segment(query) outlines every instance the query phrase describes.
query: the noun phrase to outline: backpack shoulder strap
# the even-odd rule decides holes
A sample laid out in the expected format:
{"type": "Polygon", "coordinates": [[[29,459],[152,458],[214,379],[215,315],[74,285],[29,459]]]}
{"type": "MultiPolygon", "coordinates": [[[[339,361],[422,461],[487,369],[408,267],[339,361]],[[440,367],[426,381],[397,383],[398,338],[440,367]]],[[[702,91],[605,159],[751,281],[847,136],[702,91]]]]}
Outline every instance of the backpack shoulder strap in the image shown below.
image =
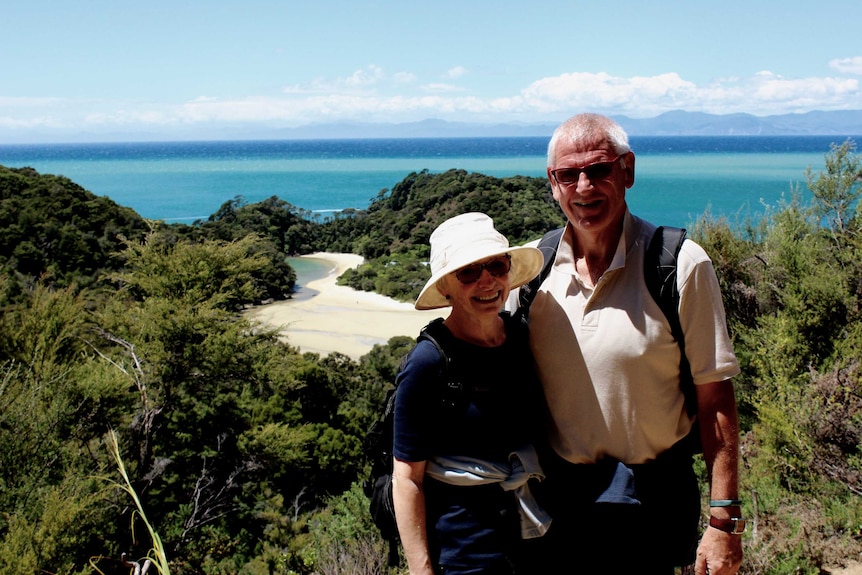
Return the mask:
{"type": "Polygon", "coordinates": [[[521,287],[519,291],[519,311],[521,316],[526,317],[530,306],[540,286],[549,273],[554,262],[559,242],[565,230],[565,226],[548,232],[542,237],[537,247],[543,255],[543,267],[539,274],[529,282],[521,287]]]}
{"type": "MultiPolygon", "coordinates": [[[[416,339],[417,343],[422,340],[426,340],[433,344],[439,353],[442,360],[442,366],[439,374],[441,378],[446,378],[449,366],[449,355],[446,353],[438,340],[439,334],[444,332],[440,329],[444,318],[440,317],[434,319],[423,327],[416,339]],[[432,334],[437,333],[437,338],[432,334]]],[[[391,418],[394,411],[395,395],[400,378],[396,377],[394,384],[387,392],[384,402],[384,410],[381,419],[391,418]]],[[[396,373],[401,373],[404,369],[413,351],[412,349],[402,357],[396,373]]]]}
{"type": "Polygon", "coordinates": [[[442,405],[444,409],[452,409],[462,405],[468,391],[458,375],[458,370],[452,367],[458,361],[453,361],[452,350],[453,346],[451,342],[454,337],[451,333],[443,324],[443,318],[437,318],[425,326],[421,331],[417,340],[427,340],[435,346],[442,359],[442,365],[439,376],[442,387],[442,405]]]}
{"type": "Polygon", "coordinates": [[[677,265],[678,255],[686,236],[686,229],[660,225],[656,230],[646,250],[644,261],[644,272],[646,284],[653,298],[659,306],[669,322],[672,334],[680,347],[680,384],[685,397],[687,409],[690,415],[696,413],[696,404],[695,391],[690,367],[685,352],[685,340],[679,317],[679,302],[680,296],[677,283],[677,265]]]}
{"type": "Polygon", "coordinates": [[[450,359],[449,355],[443,347],[443,343],[449,333],[448,330],[444,328],[443,323],[444,318],[440,317],[433,320],[421,329],[420,333],[417,338],[417,343],[424,340],[429,341],[436,349],[442,360],[440,376],[445,378],[449,370],[450,359]]]}
{"type": "MultiPolygon", "coordinates": [[[[417,343],[423,340],[429,341],[436,349],[441,357],[443,366],[440,374],[443,375],[448,371],[449,357],[441,345],[440,340],[445,336],[446,330],[441,329],[444,318],[438,317],[422,327],[416,339],[417,343]]],[[[398,372],[402,372],[412,352],[412,350],[403,356],[399,364],[398,372]]]]}
{"type": "Polygon", "coordinates": [[[678,314],[679,293],[677,283],[677,262],[678,254],[686,236],[686,229],[661,226],[657,228],[646,250],[646,256],[644,260],[644,271],[646,284],[652,296],[667,317],[674,335],[678,339],[682,336],[678,314]]]}

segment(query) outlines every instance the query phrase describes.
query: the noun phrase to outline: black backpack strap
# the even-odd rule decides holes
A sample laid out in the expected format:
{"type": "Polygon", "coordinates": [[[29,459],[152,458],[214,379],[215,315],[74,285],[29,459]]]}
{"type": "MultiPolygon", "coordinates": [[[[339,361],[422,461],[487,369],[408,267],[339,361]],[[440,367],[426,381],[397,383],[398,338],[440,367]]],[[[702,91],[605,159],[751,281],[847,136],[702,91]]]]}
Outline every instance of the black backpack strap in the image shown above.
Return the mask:
{"type": "Polygon", "coordinates": [[[544,235],[537,246],[543,256],[543,267],[540,273],[532,280],[520,288],[519,293],[519,313],[521,317],[526,317],[530,306],[539,288],[549,273],[554,262],[558,246],[561,238],[565,230],[565,226],[548,232],[544,235]]]}
{"type": "MultiPolygon", "coordinates": [[[[440,373],[440,377],[445,377],[449,369],[450,357],[443,348],[441,341],[445,340],[448,330],[443,327],[444,318],[438,317],[431,321],[421,328],[420,332],[416,338],[417,343],[423,340],[429,341],[436,349],[440,355],[442,360],[440,373]]],[[[405,366],[413,351],[413,349],[402,357],[397,372],[399,373],[404,370],[405,366]]],[[[396,377],[396,386],[398,381],[396,377]]]]}
{"type": "MultiPolygon", "coordinates": [[[[655,300],[669,318],[678,314],[679,291],[676,281],[677,257],[686,236],[686,229],[660,226],[656,230],[647,248],[644,271],[647,285],[655,300]]],[[[680,324],[678,320],[670,323],[680,324]]]]}
{"type": "Polygon", "coordinates": [[[447,329],[443,325],[444,318],[438,317],[431,321],[421,329],[417,339],[417,343],[422,340],[426,340],[432,343],[440,354],[444,364],[444,369],[448,369],[449,358],[442,346],[440,342],[445,340],[449,333],[447,329]]]}
{"type": "Polygon", "coordinates": [[[453,365],[457,362],[453,359],[451,352],[455,344],[451,341],[455,338],[443,324],[443,318],[437,318],[428,323],[421,331],[417,341],[426,340],[434,344],[442,359],[442,365],[439,375],[440,380],[443,384],[442,391],[442,408],[447,409],[461,408],[467,398],[467,389],[459,377],[457,369],[453,369],[453,365]]]}
{"type": "Polygon", "coordinates": [[[679,302],[680,296],[677,283],[677,261],[679,252],[686,237],[686,229],[664,226],[660,226],[656,230],[647,248],[644,263],[644,271],[646,284],[653,298],[659,306],[669,322],[672,334],[680,347],[680,385],[685,397],[686,405],[689,415],[696,415],[697,408],[695,392],[690,366],[685,353],[685,340],[679,317],[679,302]]]}

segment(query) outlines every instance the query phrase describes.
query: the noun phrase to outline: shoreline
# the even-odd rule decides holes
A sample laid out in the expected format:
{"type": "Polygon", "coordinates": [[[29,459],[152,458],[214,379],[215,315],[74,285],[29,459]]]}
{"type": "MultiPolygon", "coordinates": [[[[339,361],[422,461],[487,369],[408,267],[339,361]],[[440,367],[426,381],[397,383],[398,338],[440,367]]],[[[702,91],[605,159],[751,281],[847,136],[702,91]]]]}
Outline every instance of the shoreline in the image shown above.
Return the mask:
{"type": "Polygon", "coordinates": [[[332,266],[326,277],[311,281],[304,287],[317,293],[306,299],[281,301],[254,307],[244,312],[248,318],[278,329],[282,340],[303,352],[313,352],[324,356],[336,351],[356,360],[368,353],[375,344],[385,345],[391,337],[402,335],[415,338],[422,327],[434,318],[448,316],[448,308],[433,310],[415,310],[412,303],[401,302],[377,293],[360,291],[336,284],[337,279],[345,270],[357,267],[365,260],[359,255],[327,252],[318,252],[300,257],[326,261],[332,266]]]}

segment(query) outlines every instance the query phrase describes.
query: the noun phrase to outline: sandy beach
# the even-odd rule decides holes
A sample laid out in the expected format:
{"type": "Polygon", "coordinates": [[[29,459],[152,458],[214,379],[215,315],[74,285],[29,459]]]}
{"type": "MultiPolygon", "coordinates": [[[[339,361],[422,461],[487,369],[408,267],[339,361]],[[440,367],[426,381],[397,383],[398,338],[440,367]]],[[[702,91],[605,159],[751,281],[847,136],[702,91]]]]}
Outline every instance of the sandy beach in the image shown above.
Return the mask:
{"type": "Polygon", "coordinates": [[[336,285],[337,278],[347,269],[356,267],[364,261],[359,255],[322,252],[303,256],[326,261],[333,266],[326,278],[309,282],[305,287],[318,293],[311,298],[297,301],[288,300],[255,307],[246,312],[248,317],[278,328],[285,341],[303,352],[314,352],[323,355],[336,351],[355,359],[369,352],[375,344],[386,344],[390,338],[397,335],[416,336],[424,325],[434,318],[448,315],[448,309],[420,311],[414,309],[412,303],[399,302],[381,295],[336,285]]]}

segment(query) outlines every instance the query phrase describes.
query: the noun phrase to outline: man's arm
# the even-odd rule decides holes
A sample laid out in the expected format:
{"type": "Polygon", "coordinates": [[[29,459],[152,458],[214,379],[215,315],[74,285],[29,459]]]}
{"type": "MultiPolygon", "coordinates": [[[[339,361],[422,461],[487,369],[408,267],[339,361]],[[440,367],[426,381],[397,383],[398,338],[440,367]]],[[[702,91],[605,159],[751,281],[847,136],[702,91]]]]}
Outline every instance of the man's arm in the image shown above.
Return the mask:
{"type": "MultiPolygon", "coordinates": [[[[739,500],[739,424],[735,397],[731,379],[696,386],[700,430],[704,456],[710,481],[710,500],[739,500]]],[[[706,529],[698,549],[695,570],[698,575],[734,575],[742,563],[741,535],[729,533],[711,526],[706,529]]],[[[720,519],[740,517],[741,511],[738,505],[710,508],[711,516],[720,519]]]]}

